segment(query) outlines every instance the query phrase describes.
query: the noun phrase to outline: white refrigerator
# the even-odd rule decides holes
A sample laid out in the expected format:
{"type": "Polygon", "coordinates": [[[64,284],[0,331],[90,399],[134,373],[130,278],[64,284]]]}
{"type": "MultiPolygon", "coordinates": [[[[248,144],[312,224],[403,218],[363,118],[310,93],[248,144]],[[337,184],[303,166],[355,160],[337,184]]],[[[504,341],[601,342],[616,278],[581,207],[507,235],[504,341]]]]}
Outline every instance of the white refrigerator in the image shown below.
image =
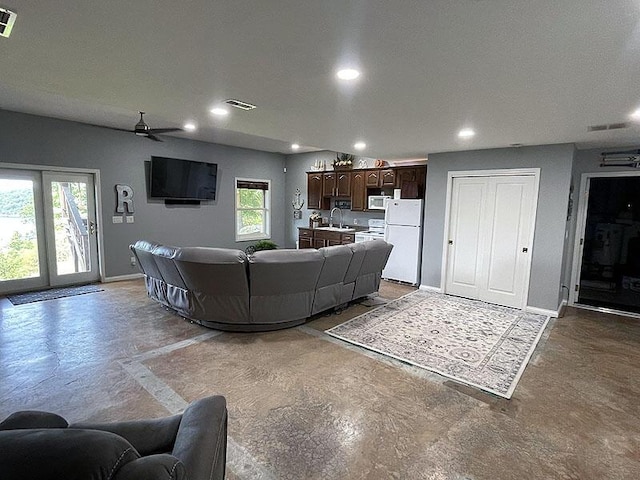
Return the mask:
{"type": "Polygon", "coordinates": [[[385,218],[385,240],[394,245],[389,259],[382,273],[382,277],[409,283],[414,285],[418,285],[421,260],[423,201],[411,199],[388,199],[386,203],[385,218]]]}

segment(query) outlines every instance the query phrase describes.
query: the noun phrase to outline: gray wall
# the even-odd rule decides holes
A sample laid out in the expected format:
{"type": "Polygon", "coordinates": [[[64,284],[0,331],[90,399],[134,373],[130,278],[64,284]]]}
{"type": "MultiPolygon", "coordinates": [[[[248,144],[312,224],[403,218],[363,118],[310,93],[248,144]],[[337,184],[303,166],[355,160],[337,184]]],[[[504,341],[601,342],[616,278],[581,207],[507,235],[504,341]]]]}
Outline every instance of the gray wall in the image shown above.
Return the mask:
{"type": "Polygon", "coordinates": [[[573,144],[556,145],[430,154],[428,164],[421,285],[440,287],[445,217],[447,177],[449,171],[525,168],[541,168],[539,196],[534,238],[528,305],[545,309],[556,310],[560,304],[563,273],[563,256],[565,252],[565,236],[568,200],[574,150],[573,144]]]}
{"type": "Polygon", "coordinates": [[[243,177],[270,179],[272,190],[272,239],[279,245],[284,244],[285,219],[281,207],[284,203],[285,176],[284,171],[285,155],[232,147],[164,136],[161,144],[127,133],[60,120],[0,110],[0,162],[98,169],[101,175],[102,216],[101,224],[104,242],[106,277],[136,273],[138,268],[130,266],[128,245],[139,239],[146,239],[168,244],[187,246],[211,246],[243,249],[252,242],[234,242],[234,177],[243,177]],[[152,155],[218,163],[218,188],[216,201],[203,203],[198,207],[166,207],[162,201],[148,201],[146,189],[145,164],[152,155]],[[134,189],[135,224],[112,224],[115,208],[115,184],[128,184],[134,189]]]}
{"type": "MultiPolygon", "coordinates": [[[[309,216],[314,210],[307,208],[307,175],[316,160],[325,161],[328,169],[331,169],[330,165],[336,157],[336,152],[326,151],[315,152],[287,155],[286,160],[286,182],[284,206],[286,220],[285,248],[295,248],[298,237],[298,227],[309,227],[309,216]],[[302,219],[298,220],[293,218],[292,203],[297,188],[301,190],[301,197],[306,202],[302,212],[302,219]]],[[[372,218],[383,219],[385,214],[374,212],[353,212],[345,210],[343,214],[344,223],[348,225],[356,225],[367,226],[367,220],[372,218]]],[[[369,167],[373,167],[374,159],[366,158],[369,167]]],[[[324,217],[329,217],[329,211],[321,211],[324,217]]],[[[358,164],[359,157],[355,163],[358,164]]]]}

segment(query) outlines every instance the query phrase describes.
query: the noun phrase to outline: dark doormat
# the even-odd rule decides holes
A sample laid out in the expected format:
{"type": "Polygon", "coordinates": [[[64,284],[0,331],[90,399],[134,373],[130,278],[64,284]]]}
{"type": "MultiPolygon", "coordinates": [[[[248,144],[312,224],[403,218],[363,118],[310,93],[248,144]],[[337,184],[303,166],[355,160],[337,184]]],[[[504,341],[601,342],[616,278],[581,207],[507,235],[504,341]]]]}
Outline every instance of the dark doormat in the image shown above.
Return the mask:
{"type": "Polygon", "coordinates": [[[20,305],[35,302],[55,299],[59,298],[103,291],[103,289],[95,285],[85,285],[81,286],[58,288],[7,296],[13,305],[20,305]]]}

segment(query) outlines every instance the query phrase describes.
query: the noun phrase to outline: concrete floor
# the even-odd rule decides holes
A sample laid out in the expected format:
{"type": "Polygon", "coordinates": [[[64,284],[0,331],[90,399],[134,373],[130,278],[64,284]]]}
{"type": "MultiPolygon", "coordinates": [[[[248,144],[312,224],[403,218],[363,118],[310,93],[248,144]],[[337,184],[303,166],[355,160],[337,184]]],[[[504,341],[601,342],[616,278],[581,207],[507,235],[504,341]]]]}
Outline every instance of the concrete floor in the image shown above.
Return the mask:
{"type": "MultiPolygon", "coordinates": [[[[0,418],[20,409],[38,409],[58,412],[70,420],[110,421],[163,416],[180,411],[188,402],[209,394],[225,394],[229,409],[228,479],[468,479],[639,479],[640,471],[640,320],[569,309],[565,317],[550,323],[511,400],[505,400],[331,338],[322,331],[372,308],[355,305],[339,315],[319,316],[301,327],[260,334],[222,333],[192,324],[166,311],[146,297],[142,280],[105,284],[103,292],[17,306],[0,298],[0,418]]],[[[381,297],[395,298],[412,290],[408,287],[382,282],[381,297]]]]}

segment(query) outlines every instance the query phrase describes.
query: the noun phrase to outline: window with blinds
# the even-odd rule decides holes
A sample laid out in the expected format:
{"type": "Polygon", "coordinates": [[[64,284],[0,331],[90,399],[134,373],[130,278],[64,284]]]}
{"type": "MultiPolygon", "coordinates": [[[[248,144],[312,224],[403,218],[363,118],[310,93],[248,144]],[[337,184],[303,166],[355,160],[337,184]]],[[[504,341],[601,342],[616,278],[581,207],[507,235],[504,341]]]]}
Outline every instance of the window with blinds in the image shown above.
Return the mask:
{"type": "Polygon", "coordinates": [[[270,180],[264,180],[236,178],[235,182],[236,198],[236,241],[243,241],[265,239],[270,238],[270,180]]]}

